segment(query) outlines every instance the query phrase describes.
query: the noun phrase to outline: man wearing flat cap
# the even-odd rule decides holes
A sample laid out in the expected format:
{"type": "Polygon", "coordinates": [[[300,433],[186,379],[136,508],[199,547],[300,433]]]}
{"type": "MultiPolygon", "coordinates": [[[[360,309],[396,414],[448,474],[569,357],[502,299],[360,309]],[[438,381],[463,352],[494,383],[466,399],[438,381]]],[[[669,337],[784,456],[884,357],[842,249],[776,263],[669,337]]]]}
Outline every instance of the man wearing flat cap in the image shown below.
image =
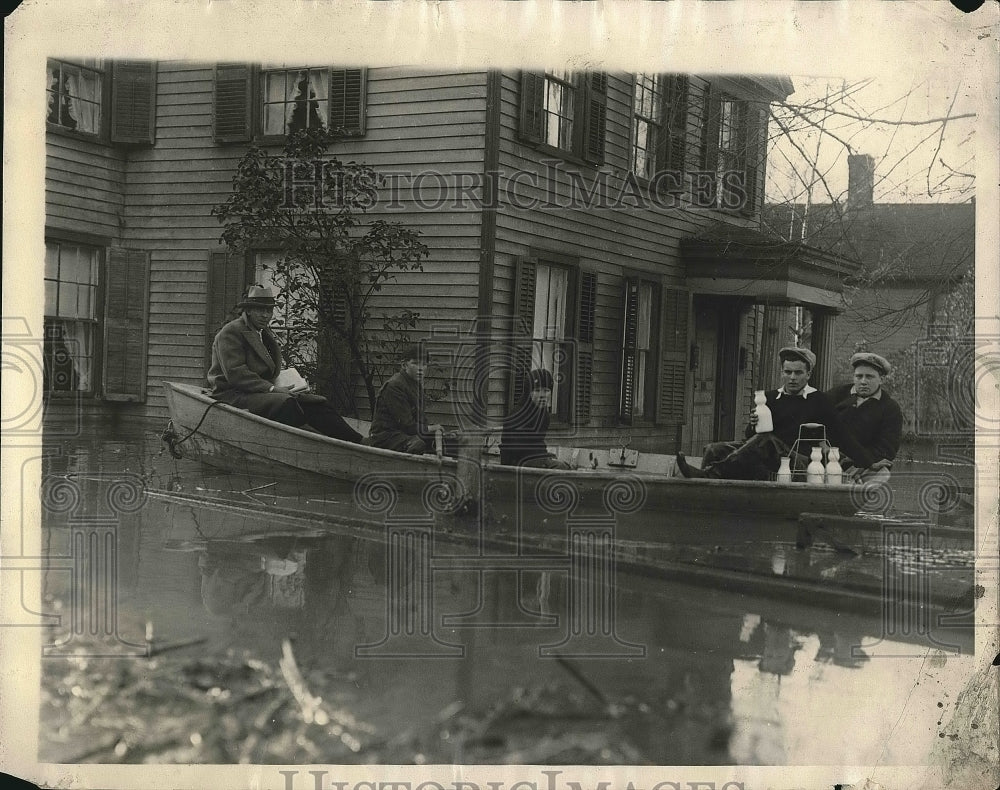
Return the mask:
{"type": "Polygon", "coordinates": [[[882,379],[891,372],[891,366],[885,358],[872,352],[858,352],[851,357],[850,363],[854,370],[853,384],[845,384],[828,390],[826,394],[831,399],[845,426],[874,460],[873,469],[891,468],[901,442],[903,418],[899,404],[884,390],[882,379]]]}
{"type": "MultiPolygon", "coordinates": [[[[873,460],[866,451],[843,426],[840,416],[827,396],[807,383],[817,360],[812,350],[796,347],[786,347],[779,350],[782,386],[766,393],[766,403],[772,412],[773,432],[756,433],[757,415],[752,411],[745,432],[746,440],[742,442],[718,442],[709,444],[704,451],[702,469],[697,469],[689,465],[681,452],[677,456],[677,465],[684,477],[709,477],[729,479],[768,480],[778,471],[781,456],[787,456],[799,435],[800,426],[807,423],[820,423],[825,427],[828,443],[841,449],[861,468],[869,467],[873,460]]],[[[803,441],[796,450],[799,455],[807,457],[816,441],[803,441]]]]}
{"type": "Polygon", "coordinates": [[[282,369],[282,357],[278,341],[268,326],[273,314],[277,296],[271,287],[250,286],[247,296],[236,306],[242,309],[241,315],[223,326],[214,338],[208,379],[212,398],[275,421],[297,427],[307,424],[324,435],[360,444],[362,436],[348,425],[324,397],[308,392],[292,393],[292,387],[275,385],[275,380],[282,369]]]}

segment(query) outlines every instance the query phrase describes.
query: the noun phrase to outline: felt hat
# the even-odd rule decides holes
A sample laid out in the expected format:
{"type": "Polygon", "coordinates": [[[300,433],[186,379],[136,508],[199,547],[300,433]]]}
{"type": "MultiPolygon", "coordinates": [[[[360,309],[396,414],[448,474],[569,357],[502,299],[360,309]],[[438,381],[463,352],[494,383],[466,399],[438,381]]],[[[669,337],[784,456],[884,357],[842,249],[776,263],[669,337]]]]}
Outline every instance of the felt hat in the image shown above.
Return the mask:
{"type": "Polygon", "coordinates": [[[246,296],[236,306],[241,308],[256,307],[265,307],[274,308],[276,305],[276,292],[272,287],[267,286],[251,285],[246,296]]]}
{"type": "Polygon", "coordinates": [[[860,352],[855,354],[850,358],[850,363],[853,368],[863,364],[873,367],[883,376],[888,375],[892,369],[890,363],[881,355],[870,352],[860,352]]]}
{"type": "Polygon", "coordinates": [[[780,362],[789,361],[799,361],[803,362],[807,365],[807,369],[810,371],[814,368],[816,361],[816,355],[809,349],[797,347],[782,347],[778,353],[780,362]]]}

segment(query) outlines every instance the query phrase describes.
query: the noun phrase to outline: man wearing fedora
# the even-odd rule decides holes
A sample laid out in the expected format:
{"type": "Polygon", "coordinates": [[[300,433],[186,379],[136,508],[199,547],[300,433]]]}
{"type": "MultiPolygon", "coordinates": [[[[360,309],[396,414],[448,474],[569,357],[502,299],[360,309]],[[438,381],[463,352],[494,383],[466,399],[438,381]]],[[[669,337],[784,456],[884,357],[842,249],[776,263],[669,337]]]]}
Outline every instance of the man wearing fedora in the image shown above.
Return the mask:
{"type": "Polygon", "coordinates": [[[241,315],[223,326],[215,336],[212,347],[212,359],[207,378],[213,398],[278,422],[297,427],[307,424],[327,436],[357,443],[362,442],[362,436],[348,425],[324,397],[308,392],[292,394],[291,387],[278,386],[274,382],[282,368],[282,357],[277,339],[268,326],[274,311],[276,294],[271,287],[250,286],[247,296],[236,306],[242,309],[241,315]]]}
{"type": "Polygon", "coordinates": [[[903,418],[900,406],[883,388],[883,378],[891,373],[891,366],[885,358],[873,352],[858,352],[851,357],[850,363],[854,371],[852,384],[845,384],[828,390],[826,394],[831,399],[845,426],[875,461],[870,467],[875,470],[891,468],[901,442],[903,418]]]}
{"type": "MultiPolygon", "coordinates": [[[[823,393],[807,383],[817,360],[812,350],[796,347],[785,347],[779,350],[782,386],[766,393],[766,403],[772,412],[773,432],[756,433],[757,415],[752,411],[745,432],[746,440],[741,442],[715,442],[706,446],[701,469],[692,467],[681,452],[677,454],[677,465],[683,476],[751,480],[769,480],[778,471],[781,457],[789,455],[803,424],[818,423],[824,425],[828,442],[844,451],[861,469],[870,466],[873,460],[866,451],[845,428],[831,400],[823,393]]],[[[797,448],[797,455],[807,458],[815,441],[803,441],[797,448]]]]}

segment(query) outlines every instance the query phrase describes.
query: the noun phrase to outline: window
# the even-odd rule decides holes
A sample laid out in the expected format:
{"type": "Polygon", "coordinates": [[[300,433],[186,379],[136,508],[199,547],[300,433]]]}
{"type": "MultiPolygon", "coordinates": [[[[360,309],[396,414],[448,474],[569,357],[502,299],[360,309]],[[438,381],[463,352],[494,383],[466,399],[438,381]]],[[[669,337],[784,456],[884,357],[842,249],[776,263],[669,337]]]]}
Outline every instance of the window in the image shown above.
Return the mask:
{"type": "Polygon", "coordinates": [[[700,204],[751,214],[760,204],[764,151],[762,143],[766,132],[766,109],[751,101],[736,99],[709,86],[704,96],[702,158],[703,168],[713,174],[706,190],[699,199],[700,204]]]}
{"type": "Polygon", "coordinates": [[[604,160],[608,86],[607,75],[601,72],[573,72],[556,70],[543,72],[521,72],[520,118],[520,138],[526,142],[578,158],[593,164],[602,164],[604,160]]]}
{"type": "Polygon", "coordinates": [[[114,143],[151,144],[155,143],[156,63],[149,61],[111,61],[103,64],[96,60],[70,61],[51,59],[47,61],[47,121],[50,129],[114,143]]]}
{"type": "Polygon", "coordinates": [[[314,365],[317,358],[317,311],[311,303],[312,295],[316,293],[314,277],[309,270],[278,267],[284,253],[274,250],[257,252],[253,257],[253,282],[259,285],[273,287],[277,293],[277,303],[271,325],[289,365],[314,365]]]}
{"type": "Polygon", "coordinates": [[[213,119],[215,140],[220,143],[249,142],[255,135],[276,140],[298,130],[313,128],[327,128],[342,136],[360,136],[365,133],[366,69],[331,69],[326,67],[277,64],[260,67],[247,64],[216,64],[213,119]]]}
{"type": "Polygon", "coordinates": [[[99,136],[103,130],[101,121],[104,72],[98,61],[93,59],[74,61],[50,60],[47,64],[47,121],[55,126],[85,134],[99,136]]]}
{"type": "Polygon", "coordinates": [[[99,248],[76,244],[63,244],[48,241],[45,253],[44,288],[45,293],[44,350],[45,391],[50,392],[75,392],[92,393],[94,388],[95,364],[94,358],[98,325],[97,317],[99,274],[102,252],[99,248]]]}
{"type": "Polygon", "coordinates": [[[640,73],[635,76],[633,91],[633,112],[631,169],[638,176],[651,180],[656,172],[669,169],[684,171],[684,163],[687,117],[687,76],[681,75],[640,73]]]}
{"type": "Polygon", "coordinates": [[[573,151],[574,114],[576,91],[571,73],[567,71],[555,71],[544,73],[545,87],[543,102],[543,115],[544,141],[550,146],[568,151],[573,151]]]}
{"type": "Polygon", "coordinates": [[[529,258],[518,261],[514,313],[531,337],[516,339],[511,380],[511,405],[522,397],[523,378],[529,369],[545,368],[553,374],[554,383],[551,404],[552,413],[559,420],[569,422],[572,418],[579,424],[589,420],[596,290],[596,274],[579,270],[575,265],[558,261],[529,258]]]}
{"type": "Polygon", "coordinates": [[[99,395],[108,400],[143,400],[145,395],[147,311],[149,272],[149,254],[138,250],[110,249],[88,244],[47,239],[44,269],[44,387],[47,394],[72,393],[99,395]]]}
{"type": "Polygon", "coordinates": [[[653,346],[653,317],[659,313],[654,304],[655,290],[652,282],[628,278],[625,283],[625,298],[622,343],[622,359],[620,413],[623,420],[630,423],[633,419],[652,419],[655,395],[654,378],[651,368],[655,353],[653,346]]]}
{"type": "Polygon", "coordinates": [[[291,68],[266,71],[262,72],[262,100],[263,135],[285,135],[298,130],[326,126],[329,115],[329,71],[324,68],[291,68]]]}

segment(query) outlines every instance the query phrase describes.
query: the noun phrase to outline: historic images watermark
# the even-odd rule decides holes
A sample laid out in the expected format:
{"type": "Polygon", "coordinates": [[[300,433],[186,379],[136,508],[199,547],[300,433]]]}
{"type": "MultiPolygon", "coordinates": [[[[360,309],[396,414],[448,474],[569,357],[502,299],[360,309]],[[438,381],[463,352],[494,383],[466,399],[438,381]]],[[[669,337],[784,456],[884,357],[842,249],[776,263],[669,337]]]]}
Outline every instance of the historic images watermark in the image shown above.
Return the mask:
{"type": "Polygon", "coordinates": [[[630,171],[622,175],[603,170],[579,170],[558,159],[542,159],[538,170],[480,171],[422,169],[418,170],[346,170],[327,160],[285,160],[274,177],[282,184],[282,209],[290,211],[336,211],[349,199],[353,207],[366,211],[376,207],[386,211],[471,211],[505,208],[521,211],[548,210],[586,210],[719,209],[736,212],[745,208],[750,200],[745,171],[687,170],[660,170],[643,179],[630,171]]]}
{"type": "Polygon", "coordinates": [[[559,769],[539,770],[535,776],[526,773],[525,779],[478,782],[459,780],[444,783],[431,780],[421,781],[341,780],[326,769],[308,770],[291,769],[277,771],[284,780],[280,790],[562,790],[611,790],[615,787],[619,790],[744,790],[745,784],[739,781],[693,780],[629,780],[624,786],[618,781],[595,781],[586,785],[578,781],[562,777],[570,775],[559,769]]]}

